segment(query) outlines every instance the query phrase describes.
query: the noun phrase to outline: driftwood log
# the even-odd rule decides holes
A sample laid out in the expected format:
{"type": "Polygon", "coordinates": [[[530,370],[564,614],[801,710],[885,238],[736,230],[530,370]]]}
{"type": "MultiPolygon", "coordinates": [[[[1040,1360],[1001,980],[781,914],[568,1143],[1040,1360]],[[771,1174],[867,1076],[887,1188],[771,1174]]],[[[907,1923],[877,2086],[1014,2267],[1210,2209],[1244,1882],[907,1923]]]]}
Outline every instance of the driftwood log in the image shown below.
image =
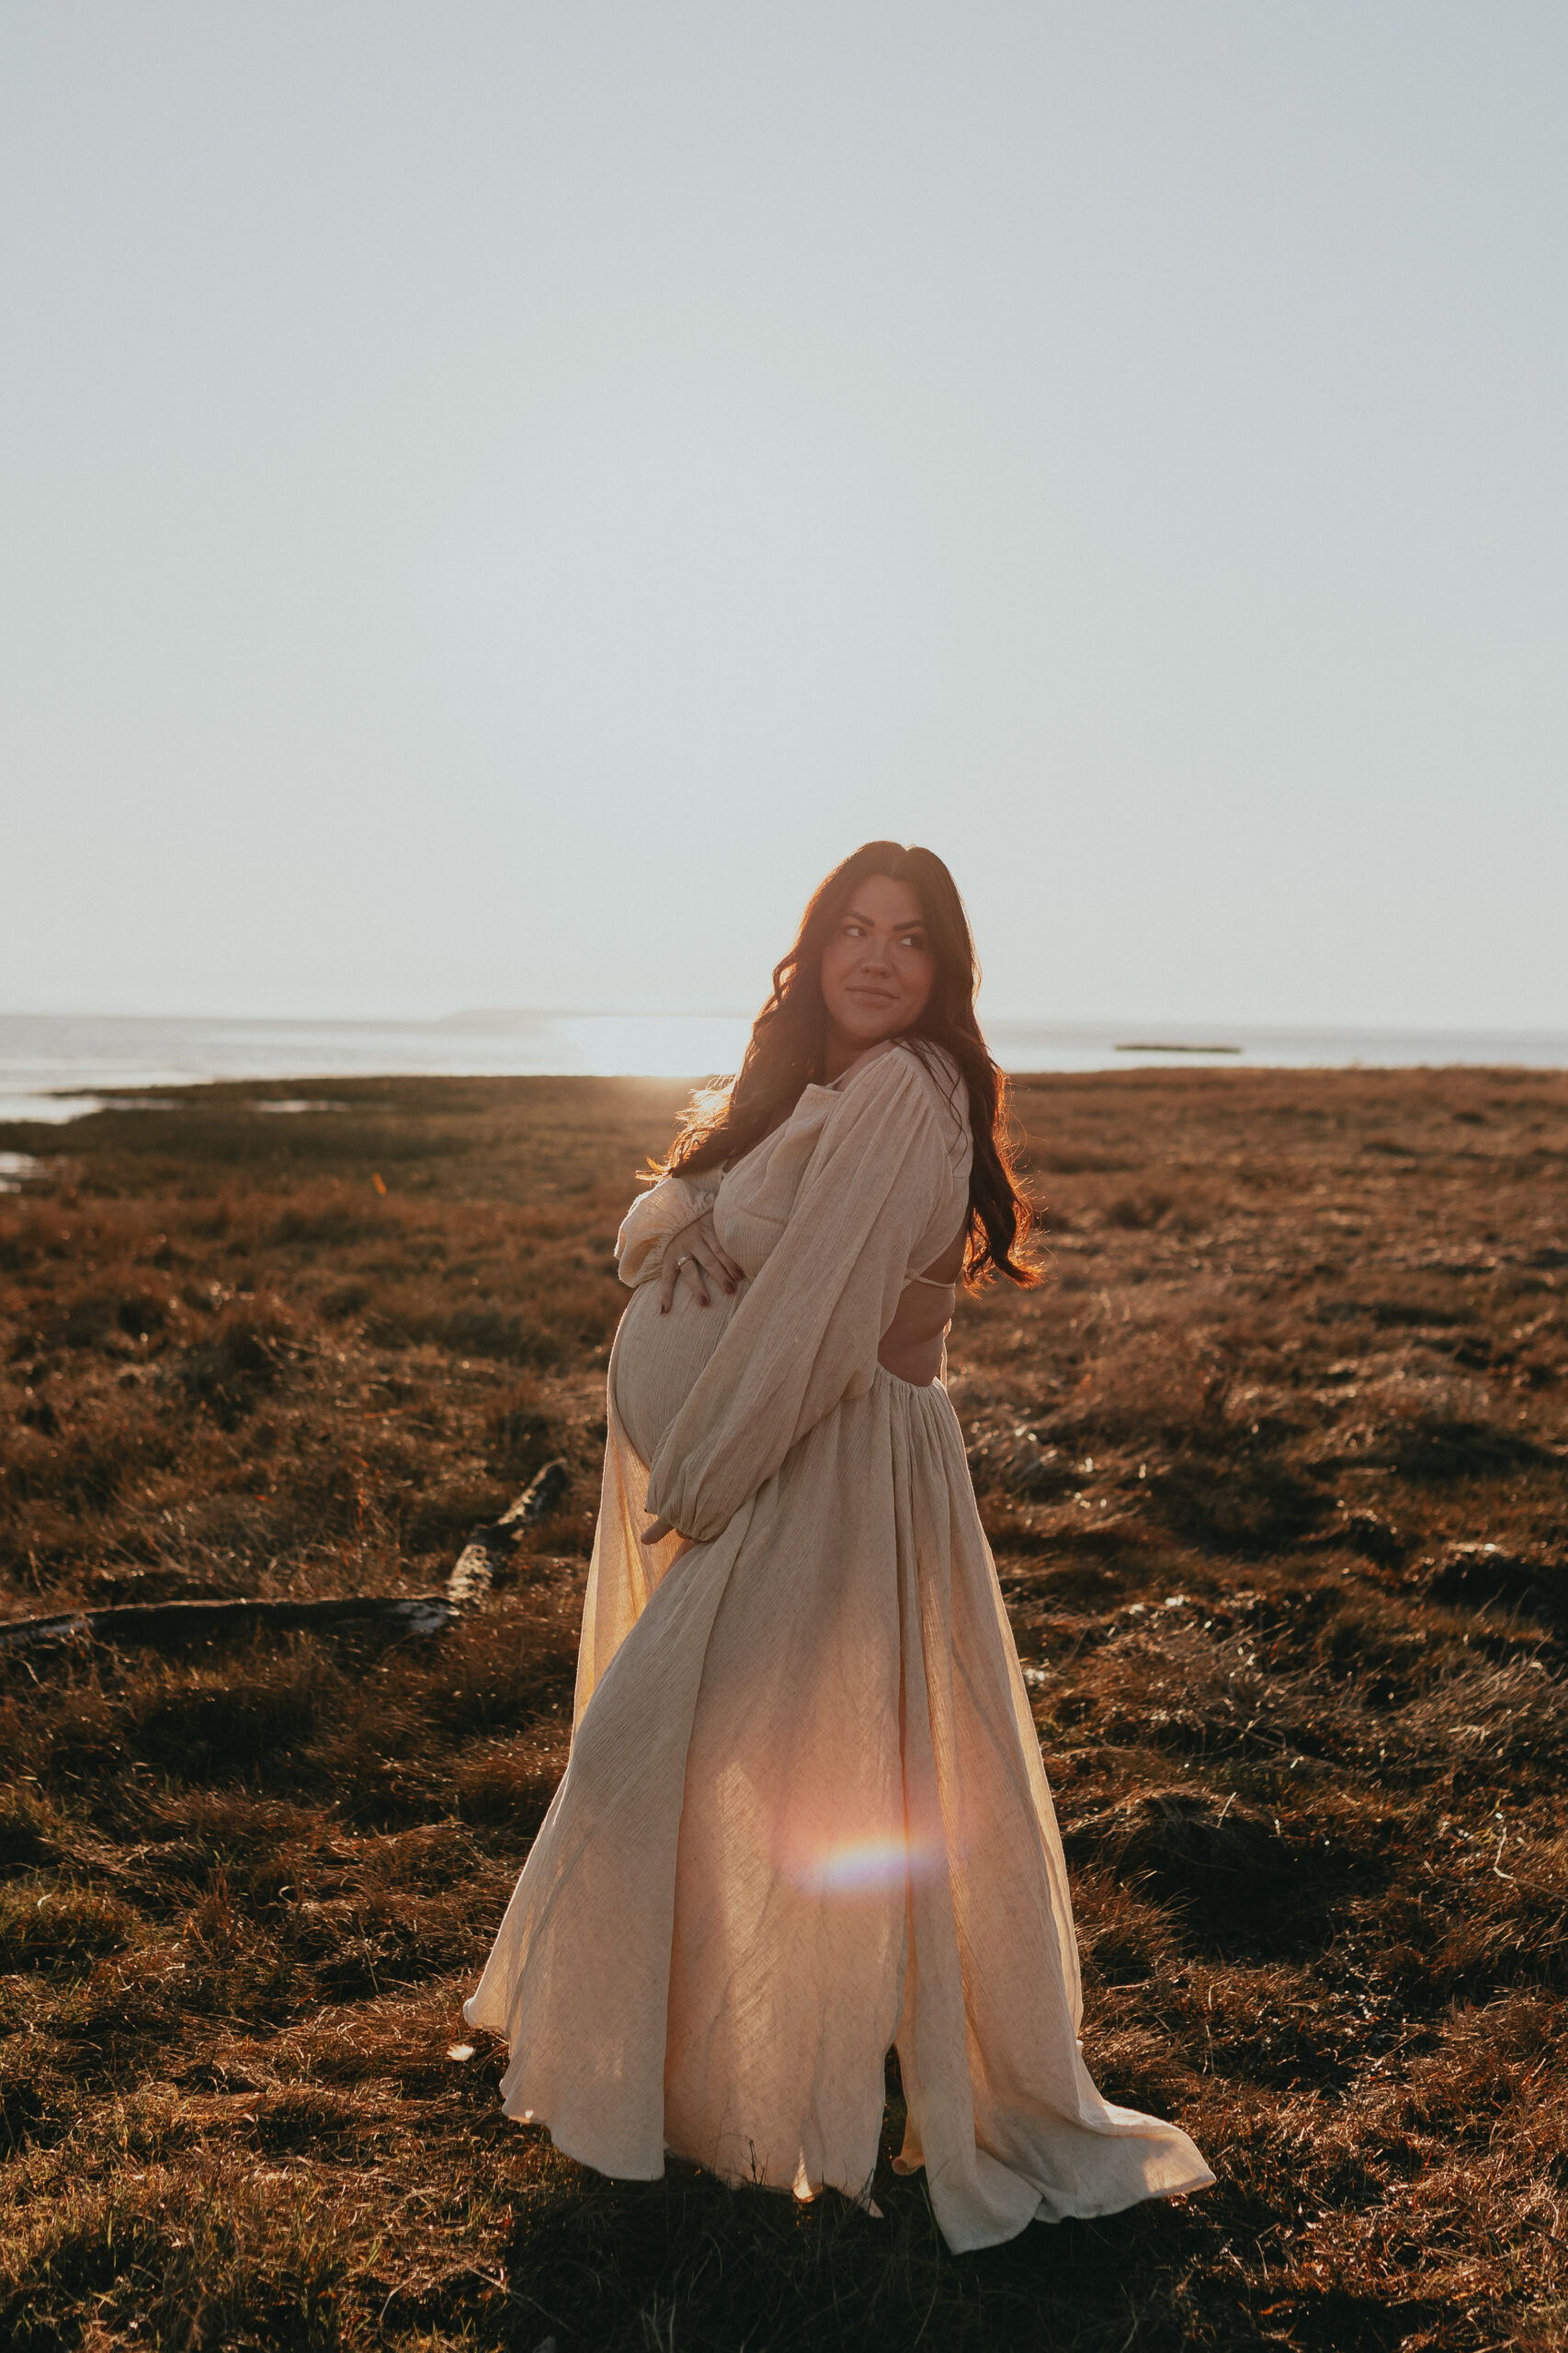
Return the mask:
{"type": "Polygon", "coordinates": [[[473,1528],[443,1590],[417,1595],[349,1595],[312,1598],[249,1597],[123,1604],[0,1623],[0,1651],[53,1643],[92,1640],[151,1645],[192,1635],[237,1635],[264,1626],[282,1631],[364,1623],[415,1634],[435,1634],[485,1600],[497,1567],[509,1559],[521,1534],[553,1511],[568,1483],[569,1469],[563,1458],[548,1462],[498,1520],[473,1528]]]}
{"type": "Polygon", "coordinates": [[[557,1458],[545,1465],[498,1521],[472,1528],[446,1586],[444,1599],[453,1609],[478,1606],[487,1593],[497,1566],[508,1559],[522,1531],[548,1517],[560,1502],[569,1481],[569,1467],[564,1458],[557,1458]]]}

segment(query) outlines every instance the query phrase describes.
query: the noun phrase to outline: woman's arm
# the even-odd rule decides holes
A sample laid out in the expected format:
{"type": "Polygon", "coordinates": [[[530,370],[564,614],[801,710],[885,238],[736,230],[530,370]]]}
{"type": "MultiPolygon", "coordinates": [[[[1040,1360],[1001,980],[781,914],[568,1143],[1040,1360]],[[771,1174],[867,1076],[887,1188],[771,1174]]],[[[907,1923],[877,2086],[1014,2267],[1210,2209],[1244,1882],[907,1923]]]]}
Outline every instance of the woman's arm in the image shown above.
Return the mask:
{"type": "Polygon", "coordinates": [[[878,1341],[893,1316],[911,1253],[953,1182],[949,1147],[926,1078],[911,1054],[887,1053],[857,1077],[829,1118],[801,1184],[782,1236],[748,1289],[653,1460],[647,1495],[648,1511],[698,1541],[710,1540],[778,1467],[798,1438],[846,1397],[865,1392],[876,1376],[878,1341]]]}

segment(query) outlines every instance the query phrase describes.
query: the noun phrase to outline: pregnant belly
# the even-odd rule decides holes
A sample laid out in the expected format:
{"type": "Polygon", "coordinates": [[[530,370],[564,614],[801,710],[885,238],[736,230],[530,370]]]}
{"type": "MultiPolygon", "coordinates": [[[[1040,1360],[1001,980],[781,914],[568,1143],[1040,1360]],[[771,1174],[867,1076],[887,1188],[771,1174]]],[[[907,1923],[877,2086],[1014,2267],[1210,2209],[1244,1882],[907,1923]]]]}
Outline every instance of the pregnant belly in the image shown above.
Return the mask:
{"type": "Polygon", "coordinates": [[[609,1373],[618,1413],[631,1444],[643,1463],[651,1463],[665,1433],[707,1364],[745,1287],[731,1297],[716,1291],[705,1309],[684,1285],[678,1287],[668,1314],[660,1314],[657,1283],[640,1287],[623,1315],[618,1330],[609,1373]]]}

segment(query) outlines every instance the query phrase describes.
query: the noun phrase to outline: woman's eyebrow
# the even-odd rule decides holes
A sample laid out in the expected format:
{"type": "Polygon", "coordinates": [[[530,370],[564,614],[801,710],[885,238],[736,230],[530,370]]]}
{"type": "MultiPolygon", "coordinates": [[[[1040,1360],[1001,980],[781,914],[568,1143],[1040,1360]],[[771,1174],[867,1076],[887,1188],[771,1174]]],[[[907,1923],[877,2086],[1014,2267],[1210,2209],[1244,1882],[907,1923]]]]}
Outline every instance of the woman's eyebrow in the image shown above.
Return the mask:
{"type": "MultiPolygon", "coordinates": [[[[851,907],[846,911],[843,920],[846,922],[856,922],[871,928],[875,928],[875,919],[862,911],[851,907]]],[[[903,934],[917,931],[925,932],[927,927],[924,919],[917,918],[890,926],[895,933],[903,934]]]]}

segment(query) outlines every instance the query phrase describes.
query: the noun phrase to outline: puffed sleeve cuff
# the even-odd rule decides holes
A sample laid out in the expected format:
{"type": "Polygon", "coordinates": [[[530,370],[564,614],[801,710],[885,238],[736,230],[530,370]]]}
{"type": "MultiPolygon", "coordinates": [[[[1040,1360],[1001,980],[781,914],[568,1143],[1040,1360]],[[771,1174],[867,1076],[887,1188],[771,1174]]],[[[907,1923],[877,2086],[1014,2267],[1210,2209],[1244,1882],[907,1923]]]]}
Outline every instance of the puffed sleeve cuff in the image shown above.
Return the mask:
{"type": "Polygon", "coordinates": [[[618,1232],[616,1252],[619,1279],[632,1289],[659,1276],[665,1245],[671,1236],[712,1205],[717,1194],[717,1183],[670,1176],[660,1180],[633,1202],[618,1232]]]}

